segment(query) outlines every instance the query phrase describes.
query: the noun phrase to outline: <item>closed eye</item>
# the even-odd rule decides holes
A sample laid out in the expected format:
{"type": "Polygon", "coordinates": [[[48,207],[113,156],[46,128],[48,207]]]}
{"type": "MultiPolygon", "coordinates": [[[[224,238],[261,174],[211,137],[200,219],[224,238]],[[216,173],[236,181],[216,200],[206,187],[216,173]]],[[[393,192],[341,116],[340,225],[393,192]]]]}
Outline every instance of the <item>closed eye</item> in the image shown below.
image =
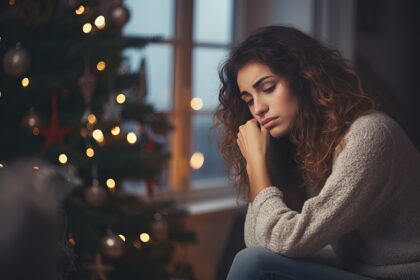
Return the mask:
{"type": "Polygon", "coordinates": [[[249,106],[253,105],[253,99],[249,99],[251,100],[246,101],[246,104],[249,106]]]}
{"type": "Polygon", "coordinates": [[[263,90],[265,93],[270,93],[275,89],[276,85],[274,85],[268,88],[263,90]]]}

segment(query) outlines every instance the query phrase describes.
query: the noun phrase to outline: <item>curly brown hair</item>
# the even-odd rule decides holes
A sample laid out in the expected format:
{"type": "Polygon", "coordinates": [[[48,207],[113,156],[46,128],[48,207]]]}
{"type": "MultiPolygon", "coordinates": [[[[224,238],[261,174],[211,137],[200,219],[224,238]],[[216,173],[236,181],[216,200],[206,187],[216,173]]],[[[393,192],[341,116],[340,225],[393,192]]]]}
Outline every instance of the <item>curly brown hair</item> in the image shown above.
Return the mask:
{"type": "Polygon", "coordinates": [[[237,83],[237,72],[248,63],[255,62],[266,65],[275,74],[285,78],[293,95],[297,96],[300,106],[288,135],[280,138],[270,137],[270,144],[267,153],[267,165],[271,182],[284,192],[286,202],[291,209],[300,210],[305,200],[321,190],[332,170],[334,153],[353,121],[370,110],[378,110],[380,105],[379,98],[364,91],[359,77],[348,61],[343,58],[337,50],[324,46],[311,37],[294,28],[282,26],[267,26],[257,30],[232,50],[229,56],[219,69],[221,85],[219,92],[219,104],[214,117],[214,125],[221,133],[220,151],[227,164],[227,170],[230,180],[237,189],[239,196],[248,201],[249,185],[245,161],[236,143],[239,126],[252,118],[248,106],[241,100],[237,83]]]}

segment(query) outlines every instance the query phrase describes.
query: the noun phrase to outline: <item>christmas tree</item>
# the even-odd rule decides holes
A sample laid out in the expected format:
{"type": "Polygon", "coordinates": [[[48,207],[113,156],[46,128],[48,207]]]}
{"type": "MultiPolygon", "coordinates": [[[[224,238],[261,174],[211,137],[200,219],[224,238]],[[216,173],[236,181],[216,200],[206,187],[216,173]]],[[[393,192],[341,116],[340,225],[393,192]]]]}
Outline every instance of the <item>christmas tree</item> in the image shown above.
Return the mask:
{"type": "Polygon", "coordinates": [[[2,64],[0,72],[0,163],[2,167],[7,166],[7,162],[22,156],[36,156],[58,165],[74,166],[84,185],[70,194],[65,204],[68,221],[68,242],[76,254],[76,268],[67,279],[165,279],[170,277],[169,266],[176,242],[194,242],[194,235],[182,225],[186,212],[177,208],[173,201],[154,201],[153,197],[161,174],[170,156],[166,141],[172,127],[166,114],[156,112],[151,104],[146,104],[146,63],[143,57],[138,73],[131,73],[124,64],[123,50],[127,48],[143,48],[147,43],[159,41],[160,37],[123,37],[122,29],[129,18],[129,12],[121,1],[77,0],[12,0],[0,2],[0,60],[2,64]],[[127,194],[122,187],[125,179],[142,181],[147,188],[148,199],[141,199],[127,194]]]}

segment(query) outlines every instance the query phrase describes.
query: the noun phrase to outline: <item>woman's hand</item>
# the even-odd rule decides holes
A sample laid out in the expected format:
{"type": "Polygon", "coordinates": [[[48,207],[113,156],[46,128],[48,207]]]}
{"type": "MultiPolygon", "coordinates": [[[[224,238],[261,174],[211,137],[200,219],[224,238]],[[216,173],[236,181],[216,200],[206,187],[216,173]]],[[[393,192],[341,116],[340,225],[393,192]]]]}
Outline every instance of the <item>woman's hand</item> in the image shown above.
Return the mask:
{"type": "Polygon", "coordinates": [[[247,171],[250,184],[251,202],[261,190],[271,185],[271,183],[268,174],[265,158],[270,136],[269,131],[262,126],[260,128],[256,119],[252,119],[239,127],[237,142],[241,152],[247,163],[247,171]]]}

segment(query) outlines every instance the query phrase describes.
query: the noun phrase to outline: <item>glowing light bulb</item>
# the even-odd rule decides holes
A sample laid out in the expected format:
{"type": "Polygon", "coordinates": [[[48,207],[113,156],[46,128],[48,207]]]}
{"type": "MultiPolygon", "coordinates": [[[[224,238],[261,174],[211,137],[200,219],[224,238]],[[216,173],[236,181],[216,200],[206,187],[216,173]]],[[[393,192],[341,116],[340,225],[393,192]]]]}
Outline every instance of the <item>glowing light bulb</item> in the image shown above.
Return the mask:
{"type": "Polygon", "coordinates": [[[89,114],[87,118],[87,121],[91,124],[97,123],[96,122],[97,118],[96,117],[94,114],[89,114]]]}
{"type": "Polygon", "coordinates": [[[120,127],[118,126],[116,126],[111,129],[111,134],[116,136],[117,135],[120,133],[120,127]]]}
{"type": "Polygon", "coordinates": [[[115,180],[112,179],[112,178],[108,178],[110,179],[107,179],[106,183],[107,187],[111,189],[115,188],[116,185],[115,180]]]}
{"type": "Polygon", "coordinates": [[[97,70],[99,71],[103,71],[106,67],[106,63],[103,61],[99,61],[97,64],[97,70]]]}
{"type": "Polygon", "coordinates": [[[203,108],[203,102],[201,98],[196,97],[192,99],[190,103],[192,109],[195,110],[199,110],[203,108]]]}
{"type": "Polygon", "coordinates": [[[132,144],[136,143],[137,139],[137,137],[135,133],[133,132],[129,132],[127,135],[127,141],[131,144],[132,144]]]}
{"type": "Polygon", "coordinates": [[[94,155],[94,150],[91,148],[87,148],[86,151],[86,155],[89,157],[93,157],[94,155]]]}
{"type": "Polygon", "coordinates": [[[95,129],[92,134],[93,138],[98,142],[102,142],[104,141],[104,137],[103,132],[99,129],[95,129]]]}
{"type": "Polygon", "coordinates": [[[87,33],[91,32],[92,28],[92,27],[91,23],[85,23],[82,28],[83,32],[87,34],[87,33]]]}
{"type": "Polygon", "coordinates": [[[25,77],[21,80],[23,81],[21,82],[23,87],[27,87],[28,86],[30,81],[29,82],[29,78],[25,77]]]}
{"type": "Polygon", "coordinates": [[[75,11],[76,14],[79,15],[83,14],[85,10],[85,7],[82,5],[80,5],[75,11]]]}
{"type": "Polygon", "coordinates": [[[194,169],[199,169],[203,166],[204,162],[204,155],[198,151],[191,156],[190,162],[190,166],[194,169]]]}
{"type": "Polygon", "coordinates": [[[122,234],[120,234],[118,235],[121,240],[125,242],[126,241],[126,237],[122,234]]]}
{"type": "Polygon", "coordinates": [[[116,98],[117,103],[122,104],[125,102],[126,98],[124,94],[121,93],[117,95],[116,98]]]}
{"type": "Polygon", "coordinates": [[[140,235],[140,239],[142,242],[146,242],[150,241],[150,237],[149,234],[145,233],[141,233],[140,235]]]}
{"type": "Polygon", "coordinates": [[[58,158],[59,162],[62,164],[63,164],[67,163],[68,159],[66,155],[67,154],[60,154],[58,158]]]}
{"type": "Polygon", "coordinates": [[[96,27],[100,29],[103,29],[104,28],[106,23],[105,22],[105,17],[101,15],[99,16],[95,19],[95,23],[94,21],[96,27]]]}

